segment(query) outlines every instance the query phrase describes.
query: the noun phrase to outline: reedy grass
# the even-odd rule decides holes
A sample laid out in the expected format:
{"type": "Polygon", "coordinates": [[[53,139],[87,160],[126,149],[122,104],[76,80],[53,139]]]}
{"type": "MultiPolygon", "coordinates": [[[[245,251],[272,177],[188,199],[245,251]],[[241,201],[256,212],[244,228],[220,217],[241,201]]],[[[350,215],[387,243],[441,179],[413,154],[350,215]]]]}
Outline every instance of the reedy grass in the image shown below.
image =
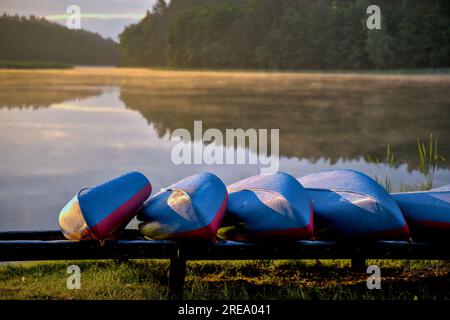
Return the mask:
{"type": "Polygon", "coordinates": [[[435,173],[439,160],[445,161],[444,157],[438,153],[438,142],[437,138],[433,140],[433,136],[434,135],[430,134],[430,138],[427,144],[417,138],[417,142],[419,155],[419,164],[418,168],[421,173],[425,176],[425,182],[420,184],[421,189],[426,190],[430,190],[433,186],[433,182],[435,173]]]}
{"type": "Polygon", "coordinates": [[[369,155],[366,156],[366,158],[369,163],[373,163],[377,164],[381,171],[381,174],[374,174],[374,179],[381,185],[389,192],[393,192],[393,187],[391,173],[391,168],[395,167],[397,161],[392,150],[391,149],[388,143],[386,151],[386,155],[384,159],[380,161],[378,158],[373,158],[369,155]]]}
{"type": "MultiPolygon", "coordinates": [[[[428,190],[432,189],[435,174],[439,161],[445,161],[446,158],[438,152],[438,139],[434,138],[431,133],[428,142],[422,141],[417,137],[418,156],[418,162],[417,169],[424,177],[424,182],[418,182],[416,185],[400,184],[398,191],[404,192],[409,191],[424,190],[428,190]]],[[[380,160],[367,154],[366,158],[369,163],[373,163],[377,165],[380,172],[373,175],[374,179],[389,192],[394,191],[391,173],[392,168],[396,167],[398,162],[389,144],[387,146],[385,159],[380,160]]]]}

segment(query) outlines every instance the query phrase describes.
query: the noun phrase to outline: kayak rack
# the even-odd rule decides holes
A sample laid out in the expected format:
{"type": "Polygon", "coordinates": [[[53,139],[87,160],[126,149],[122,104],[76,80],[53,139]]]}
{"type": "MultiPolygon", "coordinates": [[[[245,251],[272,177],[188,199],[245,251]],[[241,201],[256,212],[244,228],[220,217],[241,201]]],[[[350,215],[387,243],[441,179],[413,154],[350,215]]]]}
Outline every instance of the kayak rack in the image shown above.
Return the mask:
{"type": "Polygon", "coordinates": [[[186,272],[186,261],[193,260],[240,260],[337,259],[351,259],[352,270],[366,272],[366,259],[444,260],[450,260],[450,247],[448,242],[423,242],[389,241],[362,242],[308,241],[278,242],[243,243],[228,241],[204,242],[178,242],[166,240],[159,241],[143,239],[137,230],[125,230],[118,240],[107,240],[103,244],[98,241],[75,241],[65,240],[60,231],[17,232],[0,232],[0,261],[80,260],[113,259],[123,260],[132,259],[170,259],[168,282],[168,289],[171,298],[182,299],[186,272]]]}

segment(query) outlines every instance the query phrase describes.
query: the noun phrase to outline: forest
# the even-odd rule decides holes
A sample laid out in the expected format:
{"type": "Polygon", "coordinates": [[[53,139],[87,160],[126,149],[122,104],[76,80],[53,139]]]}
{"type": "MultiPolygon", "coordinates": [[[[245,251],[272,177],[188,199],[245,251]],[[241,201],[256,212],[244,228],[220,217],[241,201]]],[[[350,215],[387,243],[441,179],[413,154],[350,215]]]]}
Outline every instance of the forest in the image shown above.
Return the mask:
{"type": "Polygon", "coordinates": [[[450,66],[450,2],[446,0],[432,0],[428,1],[408,0],[397,1],[387,0],[370,1],[366,0],[176,0],[167,1],[159,0],[139,23],[127,27],[120,36],[121,65],[132,66],[182,68],[293,70],[323,70],[446,68],[450,66]],[[373,3],[381,8],[381,30],[370,30],[366,27],[367,7],[373,3]]]}
{"type": "Polygon", "coordinates": [[[33,16],[25,17],[3,14],[0,18],[0,60],[58,62],[63,63],[83,65],[117,65],[119,57],[119,51],[118,44],[110,39],[104,39],[98,34],[82,30],[71,30],[61,25],[33,16]]]}

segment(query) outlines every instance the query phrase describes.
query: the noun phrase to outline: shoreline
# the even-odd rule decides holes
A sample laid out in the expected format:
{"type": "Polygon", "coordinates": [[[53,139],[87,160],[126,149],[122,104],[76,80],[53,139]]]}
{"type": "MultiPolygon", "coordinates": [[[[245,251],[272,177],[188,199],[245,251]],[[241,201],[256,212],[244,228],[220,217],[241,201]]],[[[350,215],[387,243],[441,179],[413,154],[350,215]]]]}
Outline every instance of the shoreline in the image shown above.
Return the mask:
{"type": "Polygon", "coordinates": [[[240,74],[269,75],[278,76],[282,75],[325,76],[337,76],[344,77],[348,76],[393,77],[409,78],[422,77],[429,77],[450,78],[450,68],[427,69],[404,69],[382,70],[371,69],[361,70],[281,70],[271,69],[267,70],[255,69],[203,69],[199,68],[195,69],[183,68],[148,67],[142,66],[123,66],[101,65],[72,65],[57,63],[49,63],[43,62],[42,68],[39,65],[27,67],[26,64],[27,62],[19,67],[2,67],[2,61],[0,61],[0,72],[11,71],[21,71],[25,72],[42,71],[81,71],[97,70],[112,71],[145,71],[159,73],[165,72],[170,73],[201,74],[240,74]]]}

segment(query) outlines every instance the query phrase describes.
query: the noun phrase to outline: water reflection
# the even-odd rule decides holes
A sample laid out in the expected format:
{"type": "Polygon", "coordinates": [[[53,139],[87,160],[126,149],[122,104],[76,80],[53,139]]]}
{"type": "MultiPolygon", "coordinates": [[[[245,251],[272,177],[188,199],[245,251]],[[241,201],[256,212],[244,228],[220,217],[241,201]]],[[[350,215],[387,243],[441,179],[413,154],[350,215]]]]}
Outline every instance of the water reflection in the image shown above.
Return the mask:
{"type": "Polygon", "coordinates": [[[2,86],[0,93],[0,108],[4,108],[11,109],[16,108],[23,109],[30,108],[35,109],[46,108],[53,104],[61,103],[72,100],[82,100],[93,96],[97,96],[101,94],[103,90],[100,88],[74,87],[69,87],[57,88],[56,90],[52,90],[52,88],[39,86],[28,88],[13,86],[2,86]]]}
{"type": "Polygon", "coordinates": [[[149,96],[148,92],[134,88],[122,87],[121,98],[130,109],[139,111],[147,120],[149,124],[154,124],[160,137],[177,128],[188,128],[193,135],[193,120],[203,120],[203,128],[218,128],[223,131],[227,128],[280,128],[280,153],[285,156],[303,158],[313,161],[327,159],[334,163],[340,159],[354,159],[368,155],[382,157],[389,143],[401,157],[400,161],[408,164],[411,168],[417,164],[417,138],[426,139],[430,133],[439,138],[441,151],[449,155],[450,147],[450,92],[448,86],[424,83],[391,83],[368,81],[368,83],[350,82],[343,86],[339,86],[335,83],[308,83],[298,87],[274,93],[269,89],[257,92],[237,90],[234,87],[197,93],[180,91],[174,94],[155,93],[149,96]]]}
{"type": "MultiPolygon", "coordinates": [[[[424,178],[414,169],[416,158],[415,145],[417,136],[425,137],[431,132],[440,138],[441,152],[448,154],[450,134],[450,94],[446,85],[434,82],[362,81],[336,81],[313,78],[307,81],[281,82],[275,89],[264,83],[238,80],[201,84],[192,82],[170,86],[166,83],[158,84],[99,81],[101,85],[74,83],[60,84],[56,87],[41,85],[4,85],[0,95],[0,230],[25,230],[57,228],[57,217],[60,209],[80,188],[96,184],[126,171],[140,170],[149,178],[156,190],[184,177],[205,170],[213,172],[229,183],[260,172],[256,165],[192,165],[176,166],[170,162],[170,151],[173,144],[168,137],[169,131],[181,127],[191,129],[195,120],[203,120],[205,128],[280,128],[281,144],[281,156],[280,169],[299,176],[330,168],[351,168],[371,174],[380,173],[380,168],[363,160],[366,154],[380,154],[388,142],[402,157],[399,166],[391,173],[396,186],[401,183],[416,184],[424,178]]],[[[450,182],[448,162],[436,172],[436,185],[442,185],[450,182]]]]}

